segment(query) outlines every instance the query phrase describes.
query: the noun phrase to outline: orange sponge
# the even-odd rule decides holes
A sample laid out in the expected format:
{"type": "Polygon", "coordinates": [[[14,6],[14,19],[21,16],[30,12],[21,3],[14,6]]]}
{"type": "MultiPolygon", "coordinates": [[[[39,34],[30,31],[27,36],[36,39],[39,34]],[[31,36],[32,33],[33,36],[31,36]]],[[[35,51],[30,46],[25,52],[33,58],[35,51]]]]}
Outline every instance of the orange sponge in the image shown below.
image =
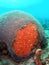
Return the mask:
{"type": "Polygon", "coordinates": [[[38,33],[36,24],[28,23],[30,24],[27,24],[24,28],[17,31],[17,34],[15,38],[15,42],[13,44],[13,49],[15,53],[16,54],[21,57],[26,56],[31,52],[31,49],[33,49],[35,43],[37,42],[38,38],[38,33]]]}

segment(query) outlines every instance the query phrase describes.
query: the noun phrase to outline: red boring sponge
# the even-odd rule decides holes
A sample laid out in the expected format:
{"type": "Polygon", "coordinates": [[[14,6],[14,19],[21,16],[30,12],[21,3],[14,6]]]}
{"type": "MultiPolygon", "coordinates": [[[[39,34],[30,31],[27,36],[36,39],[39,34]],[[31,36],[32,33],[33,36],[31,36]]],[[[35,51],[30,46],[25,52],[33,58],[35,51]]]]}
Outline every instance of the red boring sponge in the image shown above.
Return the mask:
{"type": "Polygon", "coordinates": [[[28,23],[30,24],[28,24],[22,29],[18,30],[15,40],[14,44],[13,45],[13,49],[16,54],[21,57],[28,55],[31,51],[31,49],[32,49],[34,45],[37,40],[38,36],[37,28],[36,24],[28,23]]]}

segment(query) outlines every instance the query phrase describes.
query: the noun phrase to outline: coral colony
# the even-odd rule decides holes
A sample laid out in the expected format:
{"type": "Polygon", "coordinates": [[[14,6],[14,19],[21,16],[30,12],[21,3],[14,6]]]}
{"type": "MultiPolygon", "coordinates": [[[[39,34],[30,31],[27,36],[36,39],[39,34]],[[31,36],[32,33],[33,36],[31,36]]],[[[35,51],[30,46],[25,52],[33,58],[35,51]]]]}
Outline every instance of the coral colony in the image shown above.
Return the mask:
{"type": "Polygon", "coordinates": [[[3,47],[2,48],[1,47],[1,46],[5,46],[4,45],[5,43],[8,50],[8,53],[6,54],[10,53],[10,54],[13,60],[14,59],[17,63],[19,61],[20,62],[25,60],[23,59],[28,59],[34,56],[36,49],[41,48],[41,49],[46,48],[47,42],[46,44],[46,39],[44,33],[44,31],[42,27],[37,20],[33,19],[35,18],[33,17],[29,14],[19,11],[15,11],[15,12],[6,13],[6,14],[1,16],[0,21],[0,50],[1,55],[2,55],[1,50],[3,48],[5,48],[3,47]]]}

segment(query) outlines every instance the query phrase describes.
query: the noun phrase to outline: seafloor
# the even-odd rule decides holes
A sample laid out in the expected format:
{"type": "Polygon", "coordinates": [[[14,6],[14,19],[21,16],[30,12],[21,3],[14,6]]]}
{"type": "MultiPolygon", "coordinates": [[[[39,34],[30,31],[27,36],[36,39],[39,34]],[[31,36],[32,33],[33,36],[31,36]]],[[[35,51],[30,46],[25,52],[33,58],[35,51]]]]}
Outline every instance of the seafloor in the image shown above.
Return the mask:
{"type": "MultiPolygon", "coordinates": [[[[44,50],[42,56],[41,57],[44,61],[45,59],[46,65],[49,65],[49,22],[48,20],[46,25],[46,22],[43,23],[45,24],[42,24],[44,28],[45,32],[45,34],[47,41],[48,45],[46,49],[44,50]]],[[[33,61],[33,57],[28,60],[25,61],[18,64],[11,59],[10,59],[7,57],[1,57],[0,60],[0,65],[34,65],[33,61]]]]}

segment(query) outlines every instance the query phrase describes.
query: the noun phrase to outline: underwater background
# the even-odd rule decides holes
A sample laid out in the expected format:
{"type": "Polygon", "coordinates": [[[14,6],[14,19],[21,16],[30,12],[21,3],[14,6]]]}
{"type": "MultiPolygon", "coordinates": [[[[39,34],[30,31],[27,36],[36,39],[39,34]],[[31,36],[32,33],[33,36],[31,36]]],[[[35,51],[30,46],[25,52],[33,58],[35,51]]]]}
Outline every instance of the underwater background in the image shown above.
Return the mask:
{"type": "MultiPolygon", "coordinates": [[[[28,13],[35,17],[41,24],[43,26],[45,33],[45,35],[47,40],[48,46],[46,50],[44,52],[43,56],[42,56],[45,61],[46,58],[46,61],[47,65],[49,65],[49,0],[0,0],[0,16],[6,13],[7,12],[15,11],[16,10],[20,10],[28,13]],[[48,62],[47,60],[48,58],[48,62]]],[[[7,58],[0,58],[0,65],[16,65],[15,61],[14,63],[13,60],[10,59],[6,57],[7,58]]],[[[33,65],[32,58],[30,59],[29,60],[24,62],[18,65],[33,65]]]]}

